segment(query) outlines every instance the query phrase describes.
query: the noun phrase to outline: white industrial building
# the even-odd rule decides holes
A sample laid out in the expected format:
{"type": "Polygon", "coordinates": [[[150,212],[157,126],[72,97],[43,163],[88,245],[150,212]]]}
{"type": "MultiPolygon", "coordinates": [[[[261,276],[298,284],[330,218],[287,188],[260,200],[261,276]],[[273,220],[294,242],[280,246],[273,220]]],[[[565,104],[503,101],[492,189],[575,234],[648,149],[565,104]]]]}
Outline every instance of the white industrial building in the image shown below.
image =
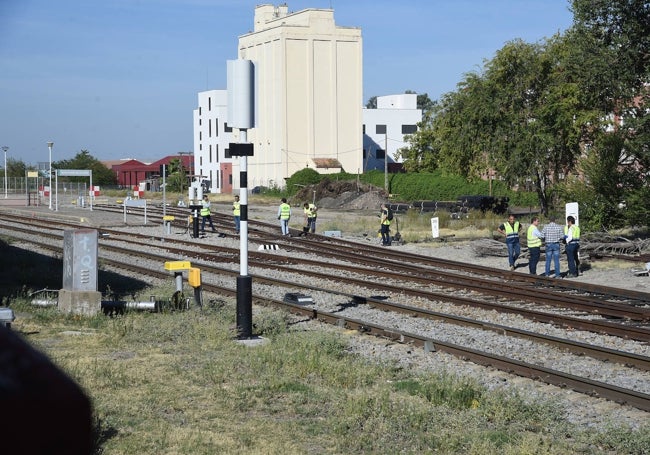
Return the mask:
{"type": "MultiPolygon", "coordinates": [[[[377,98],[377,109],[364,109],[362,97],[362,41],[360,28],[336,26],[333,9],[307,9],[291,14],[286,5],[276,6],[266,4],[255,7],[254,31],[239,37],[238,58],[253,61],[255,72],[255,126],[247,131],[247,141],[254,145],[254,155],[247,158],[248,186],[285,187],[285,179],[308,166],[322,173],[359,173],[384,166],[384,159],[378,151],[387,148],[391,160],[396,150],[404,145],[402,136],[414,131],[423,114],[416,107],[417,95],[392,95],[377,98]]],[[[231,192],[239,187],[239,159],[229,157],[228,144],[239,140],[237,129],[230,130],[227,125],[227,90],[211,90],[199,93],[199,106],[194,112],[194,156],[196,173],[211,181],[211,192],[231,192]]]]}
{"type": "Polygon", "coordinates": [[[364,172],[375,169],[383,169],[396,162],[395,157],[397,150],[408,145],[404,141],[405,134],[414,134],[417,130],[417,125],[422,119],[422,110],[417,108],[417,94],[399,94],[377,97],[377,109],[363,109],[363,148],[364,172]],[[385,161],[386,152],[388,157],[385,161]]]}
{"type": "Polygon", "coordinates": [[[214,193],[232,193],[232,161],[228,153],[228,147],[232,139],[232,129],[227,126],[227,90],[210,90],[198,93],[198,108],[193,111],[194,149],[194,165],[195,173],[200,179],[209,181],[209,192],[214,193]]]}

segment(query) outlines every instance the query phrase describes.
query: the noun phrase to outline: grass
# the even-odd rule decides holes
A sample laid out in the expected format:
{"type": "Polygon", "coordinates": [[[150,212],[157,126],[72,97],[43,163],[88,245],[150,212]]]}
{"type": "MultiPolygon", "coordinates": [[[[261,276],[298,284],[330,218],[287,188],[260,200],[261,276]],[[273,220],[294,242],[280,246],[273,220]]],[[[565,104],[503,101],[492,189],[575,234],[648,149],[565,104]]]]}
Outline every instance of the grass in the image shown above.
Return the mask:
{"type": "Polygon", "coordinates": [[[619,453],[642,454],[650,445],[650,428],[632,431],[616,427],[603,431],[574,428],[562,418],[563,411],[556,403],[532,402],[514,394],[487,391],[472,380],[458,378],[451,372],[425,373],[410,372],[391,362],[371,362],[349,352],[349,336],[360,336],[339,330],[321,331],[291,322],[285,313],[255,307],[254,324],[268,342],[252,347],[234,341],[235,303],[219,300],[201,310],[163,314],[129,312],[121,316],[84,318],[63,315],[52,309],[33,307],[19,299],[12,304],[19,317],[12,327],[51,358],[83,387],[94,402],[97,454],[262,454],[349,453],[544,454],[619,453]]]}
{"type": "MultiPolygon", "coordinates": [[[[410,210],[405,213],[397,215],[391,224],[391,235],[395,235],[398,231],[405,242],[422,242],[433,241],[431,220],[434,216],[438,218],[440,237],[453,235],[456,239],[467,240],[491,237],[497,226],[503,222],[503,218],[493,214],[470,213],[468,217],[454,220],[449,212],[421,213],[415,210],[410,210]]],[[[376,213],[367,213],[355,212],[355,216],[351,217],[347,214],[338,214],[335,218],[324,220],[319,219],[318,230],[339,230],[349,235],[364,235],[372,237],[376,236],[379,228],[379,220],[376,213]]]]}

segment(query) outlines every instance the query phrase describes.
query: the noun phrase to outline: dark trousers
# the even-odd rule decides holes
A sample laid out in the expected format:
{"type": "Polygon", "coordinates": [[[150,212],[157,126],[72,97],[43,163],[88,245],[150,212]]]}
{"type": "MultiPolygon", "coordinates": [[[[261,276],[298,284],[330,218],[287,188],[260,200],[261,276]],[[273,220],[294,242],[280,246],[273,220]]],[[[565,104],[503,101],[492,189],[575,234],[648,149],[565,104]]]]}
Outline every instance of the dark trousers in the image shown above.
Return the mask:
{"type": "Polygon", "coordinates": [[[315,233],[316,225],[316,217],[308,217],[306,227],[308,227],[309,232],[314,233],[315,233]]]}
{"type": "Polygon", "coordinates": [[[529,273],[535,275],[537,274],[536,270],[538,262],[539,262],[541,251],[540,252],[540,247],[530,247],[529,250],[529,273]]]}
{"type": "Polygon", "coordinates": [[[389,225],[383,224],[382,223],[380,231],[382,239],[382,244],[385,245],[390,245],[391,241],[389,231],[390,233],[389,225]]]}
{"type": "Polygon", "coordinates": [[[567,255],[567,260],[569,269],[568,273],[572,275],[577,276],[579,271],[579,266],[580,262],[578,256],[579,246],[579,242],[569,242],[566,246],[565,251],[567,255]]]}
{"type": "Polygon", "coordinates": [[[212,230],[212,231],[216,231],[216,230],[213,225],[213,223],[211,219],[211,215],[205,215],[207,216],[202,216],[202,218],[201,231],[205,231],[205,229],[206,219],[209,223],[209,225],[212,230]]]}

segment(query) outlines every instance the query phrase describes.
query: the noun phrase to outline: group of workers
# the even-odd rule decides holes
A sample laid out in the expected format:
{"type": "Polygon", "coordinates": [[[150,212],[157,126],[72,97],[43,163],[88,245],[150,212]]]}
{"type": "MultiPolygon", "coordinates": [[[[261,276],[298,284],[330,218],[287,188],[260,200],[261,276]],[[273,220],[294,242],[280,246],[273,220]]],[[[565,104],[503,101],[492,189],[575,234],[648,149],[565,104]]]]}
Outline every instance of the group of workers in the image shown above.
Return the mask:
{"type": "MultiPolygon", "coordinates": [[[[577,277],[579,273],[579,251],[580,229],[576,224],[575,216],[567,216],[565,226],[557,225],[555,217],[550,217],[549,222],[540,232],[539,227],[539,218],[535,216],[531,219],[531,223],[526,232],[526,236],[529,255],[529,274],[537,275],[537,265],[540,259],[542,242],[544,242],[546,259],[545,268],[545,276],[558,278],[562,277],[560,269],[560,245],[565,244],[565,251],[567,255],[568,269],[567,277],[577,277]],[[553,274],[551,276],[551,264],[553,264],[553,274]]],[[[522,228],[521,223],[515,219],[514,215],[510,214],[507,221],[498,227],[498,231],[505,236],[506,243],[508,250],[508,257],[510,270],[514,271],[517,266],[516,262],[521,252],[519,235],[522,228]]]]}
{"type": "MultiPolygon", "coordinates": [[[[318,208],[314,203],[305,202],[303,205],[304,225],[303,224],[302,234],[315,233],[316,229],[317,212],[318,208]]],[[[291,207],[286,198],[282,198],[277,214],[277,218],[280,222],[281,232],[282,235],[286,236],[290,235],[289,230],[289,223],[292,214],[291,207]]]]}
{"type": "MultiPolygon", "coordinates": [[[[211,217],[211,203],[207,194],[202,197],[200,213],[201,219],[201,233],[205,234],[205,226],[207,221],[213,233],[217,231],[213,224],[211,217]]],[[[239,234],[240,230],[240,224],[241,206],[239,200],[239,196],[235,194],[232,206],[232,212],[234,221],[234,225],[236,233],[239,234]]]]}

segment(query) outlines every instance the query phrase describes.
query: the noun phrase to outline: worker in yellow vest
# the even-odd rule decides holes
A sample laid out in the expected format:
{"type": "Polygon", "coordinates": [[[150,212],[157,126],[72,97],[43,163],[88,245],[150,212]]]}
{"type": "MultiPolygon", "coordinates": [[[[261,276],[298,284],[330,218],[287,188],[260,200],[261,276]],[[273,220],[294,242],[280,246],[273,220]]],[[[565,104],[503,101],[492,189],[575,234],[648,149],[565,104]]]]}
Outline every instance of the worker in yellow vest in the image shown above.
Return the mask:
{"type": "Polygon", "coordinates": [[[305,202],[303,205],[303,209],[305,217],[305,227],[304,232],[306,233],[308,232],[315,233],[315,229],[317,216],[317,208],[315,204],[305,202]]]}
{"type": "Polygon", "coordinates": [[[535,216],[531,219],[531,223],[527,231],[527,244],[529,255],[529,273],[536,276],[536,268],[540,258],[542,240],[543,236],[541,232],[538,228],[539,222],[539,218],[535,216]]]}
{"type": "Polygon", "coordinates": [[[567,216],[567,223],[564,228],[564,239],[566,243],[565,251],[567,255],[568,267],[569,269],[567,277],[577,277],[579,274],[579,268],[580,264],[579,257],[579,252],[580,228],[575,223],[575,218],[572,216],[567,216]]]}
{"type": "Polygon", "coordinates": [[[289,221],[291,217],[291,206],[287,202],[287,198],[282,198],[281,203],[278,210],[278,220],[280,220],[281,230],[282,235],[287,236],[289,235],[289,221]]]}
{"type": "Polygon", "coordinates": [[[520,244],[519,233],[521,230],[521,224],[515,220],[514,214],[509,214],[508,221],[502,224],[498,227],[498,231],[506,236],[506,244],[508,251],[508,257],[510,269],[513,272],[516,268],[516,262],[520,254],[520,244]]]}
{"type": "Polygon", "coordinates": [[[212,232],[217,232],[215,228],[211,219],[211,202],[210,202],[207,194],[202,197],[200,214],[202,218],[201,231],[203,233],[205,232],[205,228],[206,220],[208,221],[212,232]]]}
{"type": "Polygon", "coordinates": [[[239,234],[240,230],[240,224],[241,206],[239,200],[240,199],[238,195],[235,195],[235,199],[233,203],[233,214],[235,229],[236,233],[239,234]]]}

